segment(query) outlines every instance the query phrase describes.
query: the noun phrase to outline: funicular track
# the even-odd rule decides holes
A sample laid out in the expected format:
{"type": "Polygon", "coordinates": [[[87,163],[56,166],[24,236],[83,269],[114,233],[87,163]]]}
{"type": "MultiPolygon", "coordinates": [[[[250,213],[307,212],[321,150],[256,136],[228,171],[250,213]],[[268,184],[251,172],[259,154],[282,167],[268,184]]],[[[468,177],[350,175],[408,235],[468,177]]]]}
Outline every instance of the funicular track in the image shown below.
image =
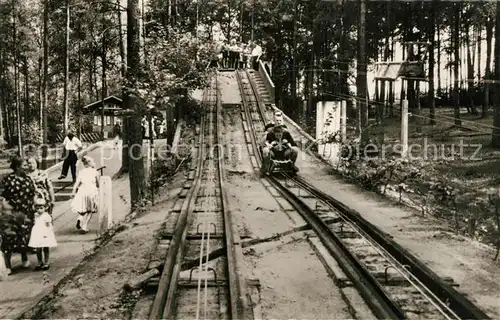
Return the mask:
{"type": "Polygon", "coordinates": [[[224,173],[222,148],[223,142],[219,133],[220,127],[220,101],[216,78],[203,94],[203,105],[206,111],[201,120],[199,140],[195,169],[190,176],[191,182],[180,212],[173,232],[170,236],[171,240],[162,273],[150,314],[150,319],[254,319],[245,292],[245,286],[239,274],[239,262],[242,256],[239,237],[233,228],[224,186],[224,173]],[[225,249],[226,255],[212,262],[209,256],[210,251],[219,248],[225,249]],[[186,263],[192,267],[186,269],[186,263]],[[192,266],[194,260],[197,266],[192,266]],[[188,257],[193,259],[186,261],[188,257]]]}
{"type": "MultiPolygon", "coordinates": [[[[386,236],[383,232],[333,198],[318,190],[310,183],[301,178],[300,174],[295,177],[285,174],[266,177],[272,187],[285,199],[290,203],[311,227],[328,251],[339,264],[351,284],[355,286],[376,317],[396,319],[489,319],[487,315],[429,269],[424,264],[386,236]]],[[[242,116],[246,139],[251,155],[255,155],[254,169],[259,170],[261,159],[257,146],[256,134],[263,133],[263,124],[266,119],[265,107],[259,98],[255,85],[247,71],[235,71],[242,96],[242,116]]]]}

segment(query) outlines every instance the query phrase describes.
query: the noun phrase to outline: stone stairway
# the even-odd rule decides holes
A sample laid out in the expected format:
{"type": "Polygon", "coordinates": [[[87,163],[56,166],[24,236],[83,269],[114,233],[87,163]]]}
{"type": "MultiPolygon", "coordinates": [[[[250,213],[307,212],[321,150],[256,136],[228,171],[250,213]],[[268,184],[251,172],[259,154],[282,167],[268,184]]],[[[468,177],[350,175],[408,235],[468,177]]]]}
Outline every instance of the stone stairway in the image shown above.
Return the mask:
{"type": "MultiPolygon", "coordinates": [[[[53,184],[54,189],[55,193],[55,198],[56,202],[65,201],[71,199],[71,195],[73,184],[74,183],[70,180],[56,180],[52,182],[53,184]]],[[[3,192],[3,186],[0,181],[0,196],[3,192]]]]}
{"type": "Polygon", "coordinates": [[[73,186],[73,182],[70,180],[65,179],[63,180],[53,180],[52,182],[55,194],[55,198],[56,202],[66,201],[70,199],[71,199],[71,194],[73,186]]]}
{"type": "Polygon", "coordinates": [[[266,86],[264,81],[258,71],[251,69],[249,70],[248,70],[251,77],[252,78],[258,92],[257,92],[261,98],[262,100],[266,105],[275,103],[274,100],[273,102],[266,86]]]}

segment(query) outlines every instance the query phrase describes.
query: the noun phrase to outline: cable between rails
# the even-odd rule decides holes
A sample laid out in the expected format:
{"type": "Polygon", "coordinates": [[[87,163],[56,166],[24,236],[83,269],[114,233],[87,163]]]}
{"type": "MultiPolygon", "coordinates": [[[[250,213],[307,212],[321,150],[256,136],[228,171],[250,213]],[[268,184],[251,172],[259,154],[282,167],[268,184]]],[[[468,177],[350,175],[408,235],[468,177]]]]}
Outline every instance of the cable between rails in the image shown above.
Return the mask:
{"type": "MultiPolygon", "coordinates": [[[[200,319],[201,307],[202,276],[204,278],[204,295],[203,299],[204,301],[203,305],[204,309],[204,319],[208,319],[208,276],[209,268],[208,264],[210,251],[210,232],[208,229],[209,224],[207,220],[207,216],[205,216],[203,220],[202,234],[201,235],[202,239],[200,249],[200,255],[199,270],[197,292],[197,298],[196,319],[200,319]],[[203,269],[203,259],[205,256],[205,266],[203,269]]],[[[213,159],[213,153],[207,161],[207,187],[204,191],[205,200],[203,202],[205,208],[213,208],[215,210],[217,204],[215,200],[216,195],[215,170],[215,163],[213,159]]],[[[210,120],[209,135],[211,139],[209,143],[209,148],[213,151],[214,138],[213,121],[213,105],[211,102],[210,107],[210,120]]],[[[205,213],[210,209],[202,211],[205,213]]]]}

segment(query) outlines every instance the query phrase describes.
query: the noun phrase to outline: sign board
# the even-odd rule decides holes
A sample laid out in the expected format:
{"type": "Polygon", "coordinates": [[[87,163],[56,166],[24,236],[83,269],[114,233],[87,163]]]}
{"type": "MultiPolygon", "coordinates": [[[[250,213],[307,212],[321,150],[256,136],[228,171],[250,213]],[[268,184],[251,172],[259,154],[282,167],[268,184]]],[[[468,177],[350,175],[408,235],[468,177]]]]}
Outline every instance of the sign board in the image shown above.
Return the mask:
{"type": "Polygon", "coordinates": [[[395,80],[398,78],[402,63],[403,62],[388,62],[384,63],[376,63],[375,79],[388,80],[395,80]]]}
{"type": "Polygon", "coordinates": [[[113,200],[112,191],[112,181],[111,177],[107,176],[101,176],[99,179],[99,233],[102,234],[102,232],[111,228],[113,223],[112,210],[112,198],[113,200]]]}
{"type": "Polygon", "coordinates": [[[422,62],[404,62],[401,66],[401,67],[398,73],[398,76],[411,77],[424,78],[426,77],[424,69],[424,66],[422,62]]]}

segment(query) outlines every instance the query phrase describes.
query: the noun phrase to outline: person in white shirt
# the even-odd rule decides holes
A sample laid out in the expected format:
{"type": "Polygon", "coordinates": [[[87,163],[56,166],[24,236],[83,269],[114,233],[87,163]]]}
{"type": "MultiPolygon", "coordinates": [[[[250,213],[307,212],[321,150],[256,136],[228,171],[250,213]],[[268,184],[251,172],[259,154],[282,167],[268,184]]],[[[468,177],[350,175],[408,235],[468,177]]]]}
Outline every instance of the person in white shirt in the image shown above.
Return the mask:
{"type": "Polygon", "coordinates": [[[74,183],[76,180],[76,164],[78,159],[77,154],[82,148],[82,144],[80,140],[76,137],[75,137],[73,133],[69,132],[65,138],[63,142],[64,149],[65,151],[65,155],[61,174],[58,179],[60,180],[66,178],[69,168],[71,168],[72,179],[74,183]]]}
{"type": "Polygon", "coordinates": [[[252,50],[251,54],[252,68],[257,71],[258,71],[258,63],[263,52],[261,46],[259,46],[256,42],[252,43],[252,50]]]}
{"type": "Polygon", "coordinates": [[[230,53],[230,64],[229,68],[236,69],[238,68],[239,61],[241,49],[240,48],[237,44],[235,39],[232,39],[230,43],[229,49],[230,53]]]}

